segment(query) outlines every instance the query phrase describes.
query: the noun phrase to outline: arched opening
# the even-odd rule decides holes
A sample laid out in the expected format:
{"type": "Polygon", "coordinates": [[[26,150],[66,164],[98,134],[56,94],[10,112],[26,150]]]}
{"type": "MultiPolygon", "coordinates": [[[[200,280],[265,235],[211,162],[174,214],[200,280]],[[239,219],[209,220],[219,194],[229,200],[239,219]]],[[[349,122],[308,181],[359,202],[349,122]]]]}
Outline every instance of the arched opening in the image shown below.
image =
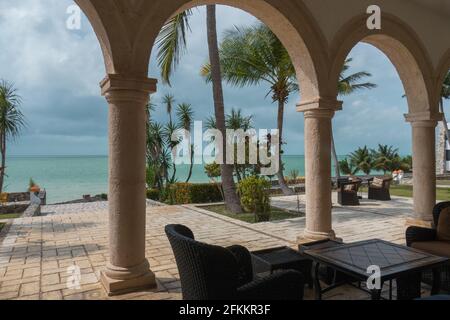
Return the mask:
{"type": "MultiPolygon", "coordinates": [[[[195,119],[204,121],[209,116],[214,115],[214,106],[210,87],[199,74],[202,66],[208,61],[206,22],[206,6],[201,6],[193,11],[193,16],[189,17],[192,23],[191,27],[192,31],[188,36],[188,48],[173,77],[172,87],[166,86],[160,80],[158,91],[151,100],[158,104],[155,113],[157,119],[169,120],[166,111],[162,102],[167,94],[174,94],[178,103],[186,102],[192,105],[195,113],[195,119]]],[[[318,81],[316,73],[317,68],[297,31],[284,20],[271,12],[276,10],[266,5],[251,6],[247,3],[243,4],[233,2],[221,1],[229,6],[218,5],[219,43],[224,39],[223,33],[232,29],[236,26],[244,29],[263,24],[266,20],[271,24],[266,27],[275,26],[273,31],[276,36],[281,35],[281,41],[289,53],[294,66],[297,72],[297,80],[300,76],[300,95],[302,100],[317,98],[319,89],[317,85],[318,81]],[[254,16],[255,12],[260,14],[254,16]]],[[[251,115],[256,129],[277,128],[277,105],[272,100],[271,85],[266,81],[261,81],[257,84],[243,87],[228,85],[224,79],[226,107],[227,116],[234,109],[242,109],[244,115],[251,115]]],[[[299,95],[293,92],[289,97],[284,113],[284,139],[286,143],[284,153],[285,174],[296,173],[299,178],[305,175],[303,151],[303,118],[296,112],[295,104],[300,100],[299,95]]],[[[192,182],[208,182],[203,163],[195,166],[192,182]]],[[[150,77],[159,77],[160,71],[157,65],[156,57],[158,53],[157,48],[153,48],[150,70],[150,77]]],[[[177,175],[183,182],[189,174],[189,170],[186,166],[177,169],[177,175]]],[[[193,2],[176,12],[180,13],[196,4],[202,5],[206,2],[193,2]]]]}
{"type": "Polygon", "coordinates": [[[99,95],[98,82],[105,74],[100,46],[89,21],[82,15],[80,30],[70,30],[65,26],[70,14],[66,14],[67,8],[74,5],[73,1],[63,1],[49,8],[47,1],[19,2],[3,1],[0,7],[2,14],[1,24],[4,31],[0,39],[2,50],[0,58],[0,78],[14,85],[22,99],[21,110],[25,117],[26,125],[17,138],[8,142],[7,147],[6,179],[4,191],[8,193],[26,192],[31,178],[42,188],[47,190],[47,200],[48,204],[77,200],[88,194],[95,195],[107,192],[107,110],[104,99],[99,95]]]}
{"type": "Polygon", "coordinates": [[[404,92],[408,103],[408,112],[405,116],[407,121],[411,123],[412,129],[412,167],[413,185],[414,211],[419,220],[431,222],[431,214],[436,198],[436,177],[435,130],[437,123],[441,118],[434,89],[433,74],[431,64],[419,39],[415,38],[415,33],[405,24],[395,17],[386,14],[383,18],[383,29],[373,33],[365,28],[365,24],[361,23],[361,18],[356,18],[338,33],[333,45],[336,57],[330,84],[339,79],[339,73],[342,68],[343,62],[352,48],[359,42],[363,42],[373,45],[385,54],[393,64],[400,78],[404,88],[404,92]]]}
{"type": "Polygon", "coordinates": [[[450,93],[450,52],[443,57],[443,58],[438,69],[439,72],[436,91],[439,97],[440,110],[443,114],[443,121],[439,124],[438,129],[437,154],[437,172],[441,174],[449,173],[450,169],[450,147],[449,143],[450,139],[449,124],[449,119],[450,93]]]}

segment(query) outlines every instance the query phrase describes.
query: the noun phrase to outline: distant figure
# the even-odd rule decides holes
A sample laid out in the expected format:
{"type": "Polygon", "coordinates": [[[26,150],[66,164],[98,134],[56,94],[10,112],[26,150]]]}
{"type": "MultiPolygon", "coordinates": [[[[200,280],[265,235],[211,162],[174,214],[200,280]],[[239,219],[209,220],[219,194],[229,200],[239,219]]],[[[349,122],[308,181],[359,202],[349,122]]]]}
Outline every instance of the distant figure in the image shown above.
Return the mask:
{"type": "Polygon", "coordinates": [[[395,184],[401,184],[404,177],[404,171],[402,170],[397,170],[392,173],[393,180],[395,184]]]}
{"type": "Polygon", "coordinates": [[[31,205],[39,205],[41,204],[41,200],[38,195],[34,192],[30,192],[30,201],[31,205]]]}

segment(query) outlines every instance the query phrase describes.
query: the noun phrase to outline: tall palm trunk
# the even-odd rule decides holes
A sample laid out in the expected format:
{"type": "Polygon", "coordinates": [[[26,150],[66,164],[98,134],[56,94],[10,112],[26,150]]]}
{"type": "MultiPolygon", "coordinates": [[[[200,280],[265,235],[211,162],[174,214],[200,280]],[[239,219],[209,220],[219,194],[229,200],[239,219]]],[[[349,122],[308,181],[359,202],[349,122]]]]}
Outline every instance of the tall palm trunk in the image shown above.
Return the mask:
{"type": "MultiPolygon", "coordinates": [[[[218,43],[216,21],[216,5],[207,5],[207,26],[208,40],[209,54],[211,66],[211,75],[213,90],[214,101],[216,121],[217,129],[223,134],[223,146],[226,147],[226,140],[225,117],[223,92],[218,43]]],[[[242,210],[233,177],[233,165],[221,164],[221,171],[224,195],[226,206],[232,213],[241,213],[242,210]]]]}
{"type": "Polygon", "coordinates": [[[0,149],[1,154],[1,158],[0,185],[0,193],[3,193],[4,179],[6,168],[6,137],[5,133],[2,133],[1,138],[0,145],[1,151],[0,149]]]}
{"type": "Polygon", "coordinates": [[[189,173],[187,178],[186,183],[190,183],[189,182],[191,178],[193,173],[194,159],[194,146],[192,145],[191,144],[190,161],[190,166],[189,173]]]}
{"type": "Polygon", "coordinates": [[[281,101],[281,99],[278,102],[278,118],[277,122],[279,133],[279,167],[280,165],[279,170],[277,174],[278,180],[279,185],[284,195],[292,195],[294,194],[292,190],[288,187],[287,183],[286,183],[283,171],[282,154],[283,137],[284,117],[284,110],[285,106],[283,101],[281,101]]]}
{"type": "MultiPolygon", "coordinates": [[[[440,107],[440,112],[442,113],[443,117],[443,127],[445,131],[445,133],[444,137],[445,137],[446,137],[448,142],[450,143],[450,134],[449,129],[444,110],[444,100],[441,96],[440,107]]],[[[442,173],[444,173],[447,171],[446,168],[446,151],[447,143],[444,138],[443,144],[441,147],[443,148],[443,153],[444,153],[442,161],[443,161],[443,164],[442,173]]]]}
{"type": "Polygon", "coordinates": [[[341,177],[340,173],[339,160],[337,154],[333,130],[331,132],[331,149],[334,167],[335,167],[335,172],[336,180],[338,181],[341,177]]]}

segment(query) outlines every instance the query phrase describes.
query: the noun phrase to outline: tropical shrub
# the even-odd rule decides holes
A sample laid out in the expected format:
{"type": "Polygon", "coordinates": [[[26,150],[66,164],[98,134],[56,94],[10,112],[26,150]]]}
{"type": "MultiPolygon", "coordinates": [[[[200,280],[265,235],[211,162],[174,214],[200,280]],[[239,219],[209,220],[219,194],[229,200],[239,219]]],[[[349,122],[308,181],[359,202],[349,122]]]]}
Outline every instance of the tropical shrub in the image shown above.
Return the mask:
{"type": "Polygon", "coordinates": [[[190,184],[186,183],[177,183],[172,185],[171,184],[170,191],[170,197],[169,195],[171,205],[172,204],[188,204],[192,203],[190,197],[190,184]]]}
{"type": "Polygon", "coordinates": [[[269,195],[269,191],[271,186],[269,182],[265,179],[257,176],[252,176],[241,181],[238,186],[238,191],[240,195],[241,200],[241,204],[244,210],[248,213],[254,213],[256,217],[257,222],[269,221],[271,214],[271,203],[269,195]]]}
{"type": "Polygon", "coordinates": [[[222,185],[218,180],[221,176],[221,166],[215,162],[213,162],[213,163],[205,165],[205,172],[210,179],[213,184],[214,184],[221,195],[221,198],[224,199],[224,195],[222,185]]]}
{"type": "Polygon", "coordinates": [[[207,203],[222,202],[223,198],[222,194],[214,184],[199,184],[181,183],[178,183],[171,185],[170,190],[169,202],[172,204],[185,204],[198,203],[196,204],[207,203]]]}
{"type": "Polygon", "coordinates": [[[221,185],[219,190],[215,184],[190,184],[190,197],[191,203],[209,203],[222,202],[223,198],[221,190],[221,185]]]}
{"type": "Polygon", "coordinates": [[[147,199],[153,200],[155,201],[159,201],[160,199],[160,191],[157,189],[152,188],[147,190],[147,199]]]}

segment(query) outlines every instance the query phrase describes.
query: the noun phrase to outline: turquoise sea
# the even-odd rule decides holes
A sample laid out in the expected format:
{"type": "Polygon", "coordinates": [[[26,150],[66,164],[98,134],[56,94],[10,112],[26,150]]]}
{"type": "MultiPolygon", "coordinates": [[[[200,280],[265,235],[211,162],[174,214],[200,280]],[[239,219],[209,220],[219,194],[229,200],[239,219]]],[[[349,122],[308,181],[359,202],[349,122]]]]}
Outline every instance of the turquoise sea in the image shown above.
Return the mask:
{"type": "MultiPolygon", "coordinates": [[[[108,158],[105,156],[12,156],[7,159],[7,174],[5,188],[5,192],[12,192],[23,191],[27,189],[31,177],[39,185],[47,190],[49,203],[55,203],[79,199],[86,194],[97,195],[95,194],[107,193],[108,187],[108,158]]],[[[300,172],[300,176],[304,176],[304,156],[284,156],[283,161],[285,164],[285,172],[287,176],[294,168],[300,172]]],[[[208,182],[209,180],[205,174],[203,165],[195,165],[191,182],[208,182]]],[[[179,181],[185,181],[188,174],[189,165],[182,165],[177,168],[178,173],[177,177],[179,181]]]]}

